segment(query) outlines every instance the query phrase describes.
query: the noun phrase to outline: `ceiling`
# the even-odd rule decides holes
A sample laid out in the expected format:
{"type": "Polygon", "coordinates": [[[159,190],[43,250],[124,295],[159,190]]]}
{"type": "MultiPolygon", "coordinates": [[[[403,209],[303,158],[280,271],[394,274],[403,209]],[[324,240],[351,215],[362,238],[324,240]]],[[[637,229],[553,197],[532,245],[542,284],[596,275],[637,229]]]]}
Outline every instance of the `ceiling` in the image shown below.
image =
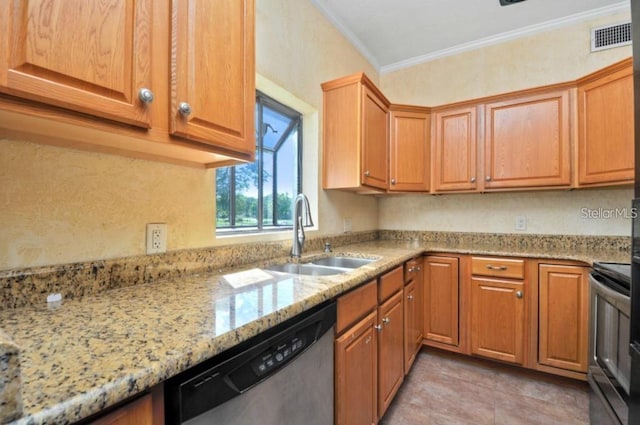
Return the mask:
{"type": "Polygon", "coordinates": [[[331,21],[378,70],[384,73],[463,51],[591,18],[629,10],[630,0],[529,0],[503,7],[498,0],[310,0],[331,21]]]}

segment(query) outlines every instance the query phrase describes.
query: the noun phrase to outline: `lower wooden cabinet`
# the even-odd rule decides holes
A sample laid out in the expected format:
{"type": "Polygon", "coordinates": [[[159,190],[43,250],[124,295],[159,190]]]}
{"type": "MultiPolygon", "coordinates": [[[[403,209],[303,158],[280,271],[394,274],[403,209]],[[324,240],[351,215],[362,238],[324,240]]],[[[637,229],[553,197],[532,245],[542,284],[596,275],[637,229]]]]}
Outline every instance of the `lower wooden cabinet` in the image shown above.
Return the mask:
{"type": "Polygon", "coordinates": [[[378,347],[378,414],[380,418],[386,411],[403,381],[404,377],[404,334],[403,293],[401,289],[380,306],[378,310],[378,314],[382,328],[379,334],[378,347]]]}
{"type": "Polygon", "coordinates": [[[377,423],[377,378],[378,374],[377,359],[377,312],[373,311],[336,340],[335,347],[335,425],[371,425],[377,423]]]}
{"type": "Polygon", "coordinates": [[[163,387],[161,383],[155,387],[151,393],[146,394],[99,418],[88,423],[91,425],[164,425],[165,421],[164,416],[164,408],[163,387]]]}
{"type": "Polygon", "coordinates": [[[470,282],[470,345],[471,353],[482,356],[516,364],[523,364],[524,358],[525,336],[525,310],[524,287],[522,282],[507,280],[472,276],[470,282]]]}
{"type": "Polygon", "coordinates": [[[404,344],[404,369],[405,375],[408,373],[422,345],[422,326],[420,316],[422,305],[420,292],[421,280],[418,282],[414,280],[406,285],[404,289],[404,344]]]}
{"type": "Polygon", "coordinates": [[[444,344],[455,347],[459,346],[459,259],[453,257],[425,256],[423,267],[423,276],[424,282],[423,289],[423,336],[427,345],[431,342],[438,344],[444,344]]]}
{"type": "Polygon", "coordinates": [[[539,264],[539,315],[538,319],[539,329],[538,362],[543,365],[579,372],[586,372],[588,364],[588,311],[589,307],[588,294],[588,268],[568,265],[539,264]]]}

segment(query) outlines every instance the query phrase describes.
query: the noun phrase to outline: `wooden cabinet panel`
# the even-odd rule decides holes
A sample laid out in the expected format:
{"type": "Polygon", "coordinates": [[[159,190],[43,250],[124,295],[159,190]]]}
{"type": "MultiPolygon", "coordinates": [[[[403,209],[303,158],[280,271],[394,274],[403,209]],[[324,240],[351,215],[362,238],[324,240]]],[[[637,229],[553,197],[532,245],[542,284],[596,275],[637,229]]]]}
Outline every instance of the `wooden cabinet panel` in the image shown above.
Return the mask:
{"type": "Polygon", "coordinates": [[[138,91],[142,88],[151,88],[151,29],[153,25],[151,11],[152,0],[113,0],[97,2],[88,2],[84,0],[47,1],[43,0],[14,0],[6,2],[5,11],[0,14],[0,47],[0,91],[5,93],[80,112],[143,127],[150,127],[150,117],[148,109],[138,98],[138,91]],[[78,34],[91,34],[84,38],[78,34]]]}
{"type": "Polygon", "coordinates": [[[474,105],[469,107],[442,110],[436,112],[432,115],[435,122],[433,146],[434,146],[434,157],[432,161],[434,191],[476,190],[477,138],[477,109],[474,105]]]}
{"type": "Polygon", "coordinates": [[[362,146],[363,184],[382,189],[386,189],[388,185],[388,169],[389,159],[388,136],[389,134],[387,117],[388,107],[375,93],[364,85],[362,103],[363,107],[362,128],[363,141],[362,146]]]}
{"type": "Polygon", "coordinates": [[[421,280],[415,280],[406,285],[404,291],[404,374],[408,374],[411,367],[415,360],[416,356],[422,345],[422,329],[420,313],[422,306],[421,302],[420,289],[422,282],[421,280]]]}
{"type": "Polygon", "coordinates": [[[423,313],[423,334],[425,339],[455,346],[459,345],[459,262],[457,258],[432,256],[428,256],[424,258],[423,313]]]}
{"type": "Polygon", "coordinates": [[[377,313],[374,311],[336,340],[335,347],[335,425],[372,425],[377,423],[377,378],[378,374],[377,359],[377,337],[378,333],[375,329],[377,313]]]}
{"type": "Polygon", "coordinates": [[[607,183],[634,182],[634,114],[633,91],[633,73],[631,62],[627,61],[620,66],[614,66],[612,70],[597,73],[595,77],[590,77],[584,82],[578,82],[578,184],[583,185],[607,183]]]}
{"type": "Polygon", "coordinates": [[[390,115],[390,180],[389,191],[419,191],[428,192],[430,187],[429,177],[430,151],[430,115],[426,108],[421,108],[396,105],[392,105],[390,115]]]}
{"type": "Polygon", "coordinates": [[[404,282],[404,278],[403,267],[399,266],[381,276],[379,282],[378,300],[381,303],[391,296],[402,289],[404,282]]]}
{"type": "Polygon", "coordinates": [[[519,279],[524,279],[524,260],[516,259],[499,258],[491,257],[472,257],[471,261],[472,267],[471,273],[474,275],[488,276],[497,277],[519,279]]]}
{"type": "Polygon", "coordinates": [[[379,192],[387,189],[388,183],[389,158],[388,101],[363,72],[321,84],[323,92],[323,189],[340,189],[361,192],[379,192]]]}
{"type": "Polygon", "coordinates": [[[541,264],[539,268],[539,347],[538,360],[540,364],[581,372],[587,372],[588,342],[588,284],[586,267],[554,265],[541,264]]]}
{"type": "Polygon", "coordinates": [[[337,317],[336,332],[340,333],[345,329],[367,314],[367,313],[376,309],[378,305],[378,297],[377,299],[378,288],[377,281],[373,280],[338,298],[337,303],[337,317]]]}
{"type": "Polygon", "coordinates": [[[90,425],[165,425],[164,404],[163,385],[159,384],[150,390],[152,391],[116,409],[109,413],[89,422],[90,425]]]}
{"type": "Polygon", "coordinates": [[[525,311],[524,300],[524,285],[520,282],[486,278],[471,277],[470,332],[471,353],[517,364],[523,364],[525,335],[524,330],[525,311]]]}
{"type": "Polygon", "coordinates": [[[403,292],[399,291],[379,307],[378,312],[378,316],[382,326],[382,330],[379,334],[378,353],[378,416],[382,417],[386,411],[403,381],[404,377],[404,343],[403,339],[404,335],[403,316],[403,292]]]}
{"type": "Polygon", "coordinates": [[[254,0],[217,0],[213,1],[173,0],[172,38],[171,107],[171,132],[176,135],[226,148],[230,150],[250,153],[255,151],[254,116],[255,95],[254,0]],[[183,103],[189,104],[190,114],[180,112],[183,103]]]}
{"type": "Polygon", "coordinates": [[[567,89],[486,104],[485,111],[484,175],[486,188],[503,188],[571,185],[570,162],[570,130],[569,93],[567,89]]]}

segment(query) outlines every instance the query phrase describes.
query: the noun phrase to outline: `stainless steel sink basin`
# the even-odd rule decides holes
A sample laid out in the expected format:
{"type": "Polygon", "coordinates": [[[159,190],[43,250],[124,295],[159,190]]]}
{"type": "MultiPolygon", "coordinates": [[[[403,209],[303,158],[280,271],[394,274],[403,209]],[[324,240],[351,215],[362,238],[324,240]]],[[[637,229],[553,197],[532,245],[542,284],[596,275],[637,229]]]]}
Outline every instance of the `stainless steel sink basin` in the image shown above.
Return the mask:
{"type": "Polygon", "coordinates": [[[340,274],[349,271],[349,269],[328,267],[309,264],[287,263],[285,264],[281,264],[269,266],[264,269],[268,270],[294,274],[314,276],[324,276],[340,274]]]}
{"type": "Polygon", "coordinates": [[[316,260],[312,260],[309,264],[322,265],[322,266],[335,267],[354,269],[366,265],[376,260],[372,259],[334,256],[336,257],[331,257],[321,258],[316,260]]]}

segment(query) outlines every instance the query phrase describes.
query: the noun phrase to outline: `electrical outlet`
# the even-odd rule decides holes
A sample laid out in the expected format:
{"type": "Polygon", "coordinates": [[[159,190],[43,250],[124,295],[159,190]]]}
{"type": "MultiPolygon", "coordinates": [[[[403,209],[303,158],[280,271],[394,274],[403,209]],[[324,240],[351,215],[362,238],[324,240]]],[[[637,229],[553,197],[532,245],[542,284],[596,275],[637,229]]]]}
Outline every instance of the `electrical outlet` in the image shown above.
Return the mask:
{"type": "Polygon", "coordinates": [[[515,223],[515,230],[519,230],[522,231],[526,230],[526,220],[527,222],[526,216],[516,216],[515,223]]]}
{"type": "Polygon", "coordinates": [[[348,233],[352,231],[352,219],[348,217],[345,217],[343,220],[343,225],[344,233],[348,233]]]}
{"type": "Polygon", "coordinates": [[[162,253],[166,252],[167,246],[167,223],[150,223],[146,225],[146,254],[162,253]]]}

